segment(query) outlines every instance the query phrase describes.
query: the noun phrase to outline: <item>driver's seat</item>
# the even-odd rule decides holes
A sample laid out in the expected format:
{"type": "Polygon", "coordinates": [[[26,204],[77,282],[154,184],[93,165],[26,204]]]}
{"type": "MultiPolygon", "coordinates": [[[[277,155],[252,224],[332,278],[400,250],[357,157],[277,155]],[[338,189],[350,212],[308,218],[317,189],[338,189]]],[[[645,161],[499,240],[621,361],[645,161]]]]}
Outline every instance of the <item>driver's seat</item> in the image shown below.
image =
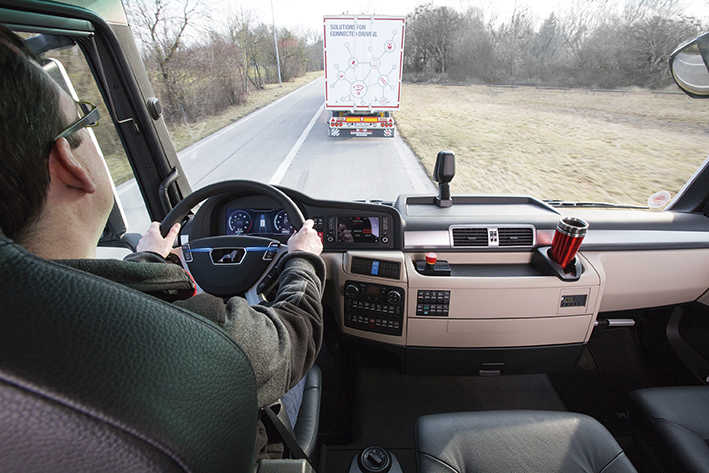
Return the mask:
{"type": "Polygon", "coordinates": [[[109,281],[32,256],[0,233],[0,282],[3,296],[0,309],[0,470],[4,472],[100,472],[104,471],[161,472],[248,472],[253,470],[257,409],[255,380],[251,365],[242,350],[221,329],[199,316],[109,281]]]}

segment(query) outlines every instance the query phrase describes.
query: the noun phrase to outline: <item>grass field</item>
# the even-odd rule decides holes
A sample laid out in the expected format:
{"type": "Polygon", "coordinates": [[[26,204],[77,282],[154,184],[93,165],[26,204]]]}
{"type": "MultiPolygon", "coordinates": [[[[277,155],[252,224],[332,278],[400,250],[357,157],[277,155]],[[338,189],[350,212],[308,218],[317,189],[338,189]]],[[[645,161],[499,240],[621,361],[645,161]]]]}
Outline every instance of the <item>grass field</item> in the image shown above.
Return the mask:
{"type": "MultiPolygon", "coordinates": [[[[232,123],[252,112],[274,101],[280,97],[314,80],[324,73],[320,71],[315,71],[296,78],[292,81],[286,82],[281,85],[275,84],[267,84],[264,89],[258,90],[252,89],[249,93],[245,102],[239,105],[230,107],[218,115],[208,117],[194,123],[174,124],[169,124],[168,127],[172,141],[178,151],[190,145],[232,123]]],[[[133,173],[127,160],[124,155],[114,155],[105,156],[114,181],[117,185],[133,178],[133,173]]]]}
{"type": "Polygon", "coordinates": [[[682,94],[655,94],[640,89],[621,93],[580,90],[549,90],[530,87],[508,88],[484,86],[456,86],[405,84],[403,88],[401,110],[395,114],[398,128],[430,174],[438,150],[450,148],[456,155],[456,176],[452,184],[454,193],[528,194],[545,199],[584,200],[647,204],[647,198],[656,191],[666,189],[674,195],[701,164],[709,153],[709,103],[691,99],[682,94]]]}

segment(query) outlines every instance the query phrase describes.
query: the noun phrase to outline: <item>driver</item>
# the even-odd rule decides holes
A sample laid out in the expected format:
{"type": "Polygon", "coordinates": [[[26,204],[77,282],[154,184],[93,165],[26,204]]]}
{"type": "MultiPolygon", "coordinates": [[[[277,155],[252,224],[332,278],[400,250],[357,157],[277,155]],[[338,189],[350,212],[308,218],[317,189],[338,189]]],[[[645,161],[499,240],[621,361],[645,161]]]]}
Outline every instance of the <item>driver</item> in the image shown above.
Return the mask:
{"type": "MultiPolygon", "coordinates": [[[[44,71],[19,37],[0,26],[0,204],[0,230],[35,255],[99,275],[131,287],[145,290],[146,280],[167,289],[162,295],[172,297],[191,280],[181,267],[166,262],[180,225],[173,226],[165,239],[160,235],[158,223],[154,222],[138,244],[139,253],[131,256],[129,261],[95,260],[96,247],[114,202],[110,177],[95,145],[84,128],[74,126],[84,113],[79,111],[76,103],[44,71]]],[[[269,406],[298,384],[313,364],[321,346],[323,325],[322,297],[325,267],[320,255],[323,246],[309,219],[288,242],[288,253],[283,259],[277,295],[271,306],[249,306],[243,298],[233,297],[225,301],[207,294],[196,295],[176,303],[219,324],[238,343],[250,360],[256,376],[259,406],[269,406]]],[[[278,456],[279,446],[269,442],[263,424],[259,423],[257,438],[257,455],[262,458],[278,456]]],[[[286,398],[292,400],[286,409],[292,417],[299,404],[299,394],[291,392],[286,398]]]]}

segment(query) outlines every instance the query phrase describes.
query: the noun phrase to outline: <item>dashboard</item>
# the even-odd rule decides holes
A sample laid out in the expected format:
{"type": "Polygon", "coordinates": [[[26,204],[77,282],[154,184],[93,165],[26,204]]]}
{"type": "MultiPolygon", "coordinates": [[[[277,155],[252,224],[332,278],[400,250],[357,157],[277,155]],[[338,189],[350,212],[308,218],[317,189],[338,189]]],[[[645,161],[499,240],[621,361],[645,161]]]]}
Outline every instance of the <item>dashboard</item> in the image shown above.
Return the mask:
{"type": "MultiPolygon", "coordinates": [[[[282,189],[298,206],[305,217],[314,220],[314,228],[322,239],[324,251],[344,251],[358,249],[386,250],[403,249],[403,226],[399,212],[391,206],[350,202],[335,202],[311,199],[303,194],[287,189],[282,189]]],[[[198,211],[189,225],[190,238],[226,235],[239,235],[268,237],[285,243],[294,230],[287,213],[276,201],[266,196],[252,195],[231,195],[207,200],[198,211]]]]}
{"type": "MultiPolygon", "coordinates": [[[[306,218],[312,219],[323,242],[328,277],[324,302],[335,316],[340,331],[349,337],[401,347],[407,351],[407,365],[435,361],[435,370],[451,365],[448,358],[466,361],[460,369],[467,373],[476,368],[470,357],[481,356],[480,369],[493,362],[510,367],[519,360],[542,363],[535,354],[550,351],[575,357],[592,334],[598,313],[678,304],[696,300],[709,288],[709,220],[706,216],[673,212],[571,209],[569,214],[589,220],[590,229],[578,255],[584,269],[578,281],[565,281],[535,265],[534,252],[551,243],[555,226],[565,209],[556,209],[529,197],[499,196],[456,196],[453,207],[442,209],[434,205],[433,196],[401,196],[393,205],[317,200],[295,191],[280,188],[297,204],[306,218]],[[427,252],[436,252],[449,269],[445,274],[431,275],[421,269],[427,252]]],[[[256,195],[232,195],[209,198],[185,227],[190,239],[236,235],[265,236],[285,243],[293,231],[287,215],[276,200],[256,195]]]]}

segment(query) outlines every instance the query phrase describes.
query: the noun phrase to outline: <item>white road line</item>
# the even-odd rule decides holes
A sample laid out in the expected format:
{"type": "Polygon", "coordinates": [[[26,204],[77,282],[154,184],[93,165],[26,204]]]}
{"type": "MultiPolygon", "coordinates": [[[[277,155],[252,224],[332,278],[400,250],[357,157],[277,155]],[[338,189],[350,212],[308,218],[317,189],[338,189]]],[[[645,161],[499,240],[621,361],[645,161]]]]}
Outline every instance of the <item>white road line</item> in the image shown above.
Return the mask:
{"type": "Polygon", "coordinates": [[[323,102],[311,119],[310,121],[295,143],[277,169],[269,181],[270,185],[278,185],[283,179],[287,171],[291,165],[297,153],[300,149],[311,130],[324,109],[325,104],[323,102]]]}

